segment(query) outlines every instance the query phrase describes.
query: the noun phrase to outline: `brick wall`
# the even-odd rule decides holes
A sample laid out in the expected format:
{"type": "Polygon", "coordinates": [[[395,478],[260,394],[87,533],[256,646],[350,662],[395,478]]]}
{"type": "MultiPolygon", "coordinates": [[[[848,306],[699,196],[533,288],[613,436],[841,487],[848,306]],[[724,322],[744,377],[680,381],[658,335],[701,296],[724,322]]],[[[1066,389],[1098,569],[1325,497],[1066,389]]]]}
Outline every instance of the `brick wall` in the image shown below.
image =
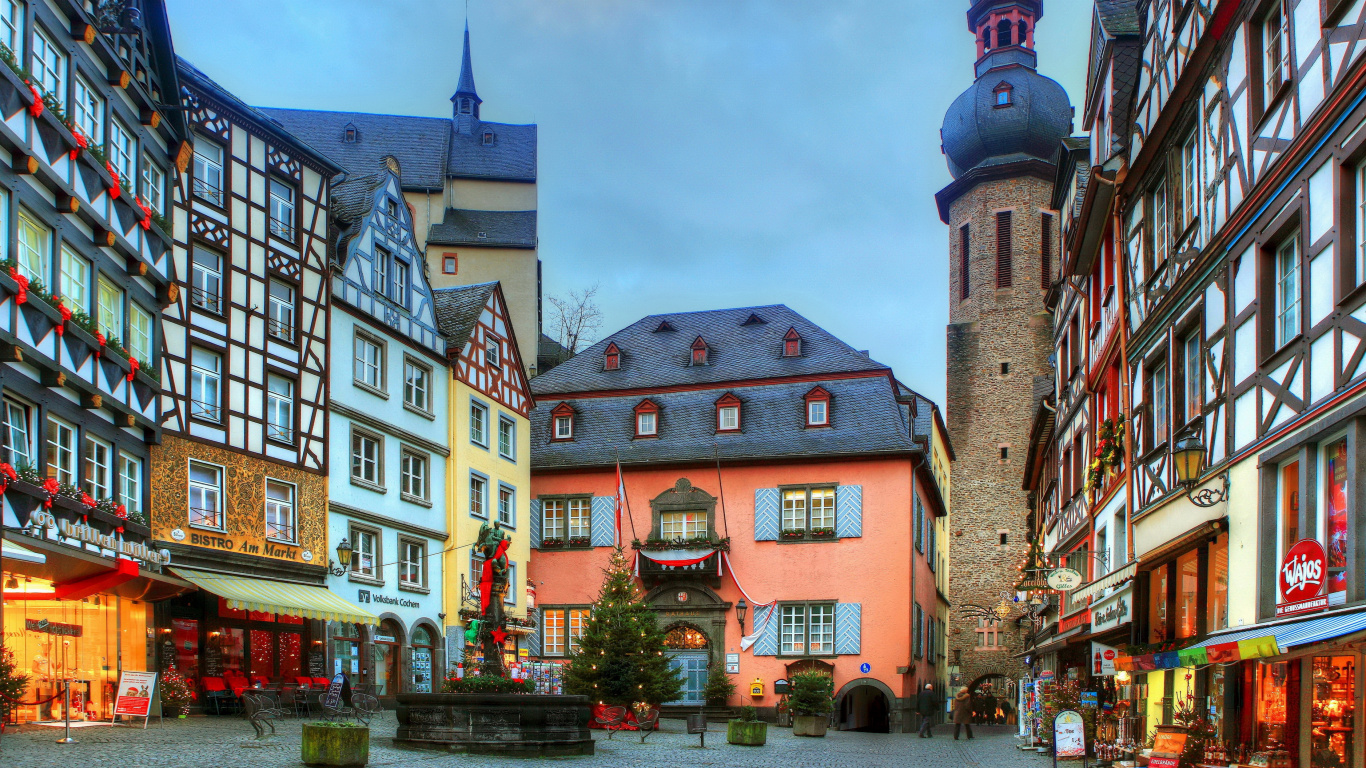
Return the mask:
{"type": "MultiPolygon", "coordinates": [[[[952,510],[950,599],[953,605],[948,647],[951,665],[957,656],[961,682],[967,684],[986,674],[1002,674],[1015,679],[1024,669],[1021,661],[1011,657],[1022,649],[1023,636],[1012,621],[1002,622],[1004,651],[977,651],[977,621],[960,613],[966,605],[994,606],[1019,576],[1015,569],[1025,550],[1026,494],[1021,488],[1033,402],[1034,376],[1052,373],[1047,359],[1052,350],[1051,318],[1044,309],[1040,244],[1041,214],[1048,211],[1051,183],[1037,177],[987,181],[971,189],[950,205],[950,322],[947,332],[947,427],[956,452],[951,481],[952,510]],[[997,288],[997,212],[1011,211],[1012,288],[997,288]],[[968,297],[961,300],[962,261],[960,228],[969,225],[968,297]],[[999,544],[1002,531],[1008,535],[1008,544],[999,544]]],[[[1055,270],[1057,234],[1055,214],[1053,237],[1055,270]]]]}

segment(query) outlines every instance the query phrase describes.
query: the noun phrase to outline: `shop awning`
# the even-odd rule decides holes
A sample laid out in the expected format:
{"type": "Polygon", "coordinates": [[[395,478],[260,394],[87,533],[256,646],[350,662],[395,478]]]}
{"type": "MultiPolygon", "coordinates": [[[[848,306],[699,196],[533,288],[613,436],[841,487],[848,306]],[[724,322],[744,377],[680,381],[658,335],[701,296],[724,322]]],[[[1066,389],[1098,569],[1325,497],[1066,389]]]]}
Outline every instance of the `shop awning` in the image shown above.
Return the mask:
{"type": "Polygon", "coordinates": [[[0,558],[8,560],[15,560],[39,564],[46,563],[46,556],[41,553],[28,549],[8,540],[0,540],[0,558]]]}
{"type": "Polygon", "coordinates": [[[1319,617],[1273,625],[1266,625],[1212,636],[1191,647],[1196,648],[1248,640],[1259,637],[1274,636],[1280,648],[1285,649],[1334,639],[1366,630],[1366,611],[1319,617]]]}
{"type": "Polygon", "coordinates": [[[1121,585],[1132,579],[1136,573],[1138,565],[1136,561],[1128,564],[1096,580],[1073,591],[1071,597],[1073,601],[1096,596],[1107,589],[1121,585]]]}
{"type": "Polygon", "coordinates": [[[176,574],[206,591],[224,598],[232,609],[276,613],[322,620],[332,620],[377,625],[380,618],[322,587],[267,580],[184,568],[175,568],[176,574]]]}

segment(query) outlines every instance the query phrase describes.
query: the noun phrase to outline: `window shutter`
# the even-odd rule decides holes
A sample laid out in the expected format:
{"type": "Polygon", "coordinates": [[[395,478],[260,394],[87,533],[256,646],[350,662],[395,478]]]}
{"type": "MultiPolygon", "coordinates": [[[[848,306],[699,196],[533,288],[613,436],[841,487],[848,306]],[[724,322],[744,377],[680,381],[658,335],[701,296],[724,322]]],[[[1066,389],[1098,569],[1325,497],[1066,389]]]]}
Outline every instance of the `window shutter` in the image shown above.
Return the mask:
{"type": "Polygon", "coordinates": [[[755,490],[754,525],[754,535],[755,541],[777,541],[780,525],[780,512],[779,491],[775,488],[760,488],[755,490]]]}
{"type": "Polygon", "coordinates": [[[540,548],[542,537],[542,507],[540,499],[532,499],[530,502],[530,520],[529,524],[530,546],[533,548],[540,548]]]}
{"type": "Polygon", "coordinates": [[[922,610],[918,604],[913,604],[913,657],[917,659],[921,658],[923,654],[922,636],[923,620],[922,610]]]}
{"type": "Polygon", "coordinates": [[[1041,216],[1041,285],[1044,290],[1051,288],[1052,263],[1051,259],[1053,247],[1052,242],[1052,227],[1053,215],[1044,212],[1041,216]]]}
{"type": "Polygon", "coordinates": [[[539,610],[529,612],[535,620],[537,625],[535,630],[527,636],[526,642],[529,654],[532,658],[540,657],[542,653],[541,630],[543,623],[543,618],[539,610]]]}
{"type": "MultiPolygon", "coordinates": [[[[776,656],[779,649],[781,615],[776,602],[767,608],[767,622],[764,626],[760,635],[752,646],[752,653],[756,656],[776,656]]],[[[759,612],[757,608],[754,616],[757,625],[759,619],[759,612]]]]}
{"type": "Polygon", "coordinates": [[[836,488],[836,535],[841,538],[848,537],[862,537],[862,485],[841,485],[836,488]]]}
{"type": "Polygon", "coordinates": [[[936,528],[933,521],[931,520],[928,527],[929,533],[928,551],[925,553],[927,557],[930,570],[935,573],[936,569],[936,528]]]}
{"type": "Polygon", "coordinates": [[[615,546],[615,512],[616,498],[609,496],[594,496],[591,500],[591,542],[593,546],[615,546]]]}
{"type": "Polygon", "coordinates": [[[1010,210],[996,213],[997,288],[1011,288],[1013,275],[1012,264],[1012,245],[1011,214],[1010,210]]]}
{"type": "Polygon", "coordinates": [[[913,538],[916,550],[922,553],[924,552],[924,535],[925,519],[923,506],[918,495],[913,495],[913,523],[914,527],[913,538]]]}
{"type": "Polygon", "coordinates": [[[841,655],[855,655],[861,653],[861,603],[837,603],[835,614],[835,653],[841,655]]]}

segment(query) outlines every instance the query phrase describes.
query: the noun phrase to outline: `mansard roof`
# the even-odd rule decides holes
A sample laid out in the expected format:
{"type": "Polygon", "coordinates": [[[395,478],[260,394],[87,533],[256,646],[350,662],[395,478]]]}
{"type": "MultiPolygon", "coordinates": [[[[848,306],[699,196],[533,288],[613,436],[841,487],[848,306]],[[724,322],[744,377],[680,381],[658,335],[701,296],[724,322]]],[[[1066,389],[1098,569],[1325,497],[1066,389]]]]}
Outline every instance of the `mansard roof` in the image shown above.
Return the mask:
{"type": "Polygon", "coordinates": [[[781,377],[887,370],[885,366],[859,352],[784,305],[765,306],[648,316],[602,340],[532,380],[532,391],[539,396],[548,393],[565,393],[724,382],[781,377]],[[604,349],[611,343],[632,351],[630,363],[618,371],[603,372],[601,362],[604,349]],[[796,328],[803,338],[803,354],[799,357],[783,357],[783,338],[789,328],[796,328]],[[707,366],[690,366],[692,342],[700,336],[706,340],[710,353],[707,366]],[[663,336],[654,333],[665,322],[680,332],[663,336]],[[751,314],[756,314],[766,322],[745,324],[751,314]]]}
{"type": "Polygon", "coordinates": [[[475,119],[470,135],[457,133],[453,119],[441,118],[263,107],[259,111],[337,160],[350,172],[365,172],[387,154],[398,158],[403,170],[404,189],[442,189],[447,177],[533,182],[537,173],[537,126],[489,122],[475,119]],[[348,123],[355,125],[357,132],[354,142],[346,142],[345,129],[348,123]],[[487,130],[495,134],[492,144],[484,144],[483,135],[487,130]]]}
{"type": "Polygon", "coordinates": [[[537,211],[488,211],[455,209],[447,208],[442,223],[434,224],[429,228],[427,240],[428,244],[490,246],[520,248],[536,248],[537,211]]]}

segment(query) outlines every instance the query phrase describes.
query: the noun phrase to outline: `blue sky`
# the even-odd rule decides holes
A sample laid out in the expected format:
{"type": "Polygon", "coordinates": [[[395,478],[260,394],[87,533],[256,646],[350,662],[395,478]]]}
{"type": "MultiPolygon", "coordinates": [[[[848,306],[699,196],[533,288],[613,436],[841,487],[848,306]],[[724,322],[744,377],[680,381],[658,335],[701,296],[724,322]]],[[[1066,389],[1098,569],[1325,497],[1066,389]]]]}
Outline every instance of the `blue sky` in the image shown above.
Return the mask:
{"type": "MultiPolygon", "coordinates": [[[[605,334],[654,313],[783,302],[893,369],[905,383],[944,405],[944,325],[947,321],[947,233],[937,216],[932,194],[950,181],[937,138],[945,108],[971,81],[975,47],[964,18],[968,3],[925,0],[469,0],[475,78],[487,120],[539,124],[539,242],[547,296],[599,283],[605,334]]],[[[249,104],[448,117],[458,75],[466,4],[457,0],[167,0],[176,50],[249,104]]],[[[1049,1],[1037,33],[1040,71],[1059,81],[1079,106],[1085,74],[1091,3],[1080,0],[1049,1]]]]}

